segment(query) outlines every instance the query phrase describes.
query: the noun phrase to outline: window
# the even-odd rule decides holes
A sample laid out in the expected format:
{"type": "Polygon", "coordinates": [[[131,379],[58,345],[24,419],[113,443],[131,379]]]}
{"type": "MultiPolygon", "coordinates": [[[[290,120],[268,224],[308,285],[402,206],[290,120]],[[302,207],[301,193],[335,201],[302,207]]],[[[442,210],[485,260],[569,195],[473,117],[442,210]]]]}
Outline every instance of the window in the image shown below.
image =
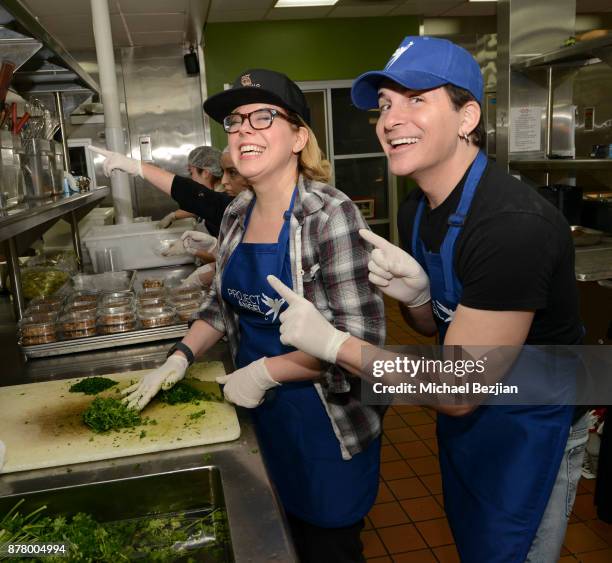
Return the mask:
{"type": "Polygon", "coordinates": [[[311,110],[311,126],[323,151],[331,162],[333,173],[332,184],[353,199],[373,231],[388,239],[394,230],[397,201],[394,188],[395,178],[389,173],[387,161],[378,141],[375,131],[377,113],[359,110],[352,103],[350,96],[351,81],[335,81],[331,82],[303,82],[299,84],[305,94],[311,110]]]}

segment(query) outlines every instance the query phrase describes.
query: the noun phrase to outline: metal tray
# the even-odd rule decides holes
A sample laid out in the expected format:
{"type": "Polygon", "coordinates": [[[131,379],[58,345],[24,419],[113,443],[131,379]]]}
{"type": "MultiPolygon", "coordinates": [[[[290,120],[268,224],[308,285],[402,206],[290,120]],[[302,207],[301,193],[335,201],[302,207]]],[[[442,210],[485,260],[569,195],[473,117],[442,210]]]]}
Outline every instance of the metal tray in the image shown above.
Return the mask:
{"type": "Polygon", "coordinates": [[[143,289],[143,281],[147,279],[154,280],[163,280],[165,289],[179,286],[182,280],[192,273],[195,269],[193,264],[188,264],[186,265],[173,266],[144,270],[137,270],[134,282],[134,289],[139,290],[143,289]]]}
{"type": "Polygon", "coordinates": [[[101,335],[30,346],[22,346],[22,350],[27,358],[40,358],[89,351],[95,351],[101,349],[171,339],[180,339],[188,332],[188,323],[182,323],[175,325],[144,329],[123,333],[107,335],[101,335]]]}
{"type": "Polygon", "coordinates": [[[76,274],[72,279],[74,290],[78,291],[83,290],[115,291],[132,290],[136,274],[136,270],[124,270],[126,271],[108,272],[97,274],[76,274]]]}

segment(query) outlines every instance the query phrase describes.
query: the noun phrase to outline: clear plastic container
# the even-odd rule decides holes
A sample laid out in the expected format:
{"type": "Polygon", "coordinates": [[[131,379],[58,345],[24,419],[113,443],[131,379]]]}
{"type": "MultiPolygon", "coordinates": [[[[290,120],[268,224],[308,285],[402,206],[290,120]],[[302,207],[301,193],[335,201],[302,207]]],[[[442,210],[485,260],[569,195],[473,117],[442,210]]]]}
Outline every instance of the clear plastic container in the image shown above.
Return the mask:
{"type": "Polygon", "coordinates": [[[183,302],[176,306],[176,312],[179,320],[183,322],[187,322],[191,320],[196,317],[199,311],[200,303],[197,301],[189,301],[183,302]]]}
{"type": "Polygon", "coordinates": [[[100,306],[105,307],[110,306],[114,307],[125,306],[133,306],[134,299],[134,295],[132,291],[118,291],[116,292],[107,292],[102,294],[99,302],[100,306]]]}
{"type": "Polygon", "coordinates": [[[133,306],[110,306],[108,307],[99,307],[97,313],[97,321],[99,326],[112,325],[128,323],[136,323],[136,315],[133,306]]]}
{"type": "Polygon", "coordinates": [[[33,315],[22,318],[18,324],[19,330],[22,337],[27,339],[43,337],[46,337],[45,342],[56,341],[56,317],[46,314],[41,315],[33,315]]]}
{"type": "Polygon", "coordinates": [[[65,300],[65,296],[64,295],[60,296],[56,296],[40,297],[32,299],[29,304],[30,307],[38,305],[46,306],[52,308],[56,310],[60,309],[63,304],[65,300]]]}
{"type": "Polygon", "coordinates": [[[191,302],[195,301],[200,302],[203,298],[204,295],[202,291],[197,289],[192,288],[188,291],[176,292],[171,292],[169,295],[169,301],[174,304],[181,304],[187,302],[191,302]]]}
{"type": "Polygon", "coordinates": [[[155,297],[138,297],[138,307],[140,308],[161,307],[166,305],[166,301],[164,297],[159,296],[155,297]]]}
{"type": "Polygon", "coordinates": [[[32,336],[30,337],[22,336],[20,342],[21,346],[29,346],[49,343],[56,342],[57,338],[56,334],[42,334],[44,335],[32,336]]]}
{"type": "Polygon", "coordinates": [[[144,288],[137,292],[137,296],[139,299],[143,297],[165,297],[167,293],[166,289],[162,288],[144,288]]]}
{"type": "Polygon", "coordinates": [[[72,312],[95,313],[96,307],[97,307],[98,293],[90,291],[77,291],[72,294],[66,303],[64,308],[64,312],[72,312]]]}
{"type": "Polygon", "coordinates": [[[25,311],[25,315],[28,316],[43,314],[53,314],[57,315],[61,308],[61,304],[55,304],[39,303],[37,304],[30,304],[25,311]]]}
{"type": "Polygon", "coordinates": [[[139,316],[141,324],[143,328],[150,328],[171,325],[175,323],[176,312],[174,308],[165,306],[166,307],[152,307],[139,310],[139,316]]]}
{"type": "Polygon", "coordinates": [[[61,333],[62,338],[66,340],[70,340],[72,339],[89,337],[97,335],[97,328],[94,326],[93,328],[79,329],[77,330],[65,331],[61,333]]]}
{"type": "Polygon", "coordinates": [[[38,315],[34,315],[22,318],[18,324],[20,336],[20,344],[24,346],[28,346],[48,343],[57,341],[56,326],[55,321],[57,316],[53,314],[42,314],[38,315]]]}
{"type": "Polygon", "coordinates": [[[97,308],[96,302],[76,302],[67,304],[64,309],[64,313],[76,313],[91,314],[95,315],[97,308]]]}
{"type": "Polygon", "coordinates": [[[117,323],[104,325],[98,325],[97,330],[99,334],[111,334],[127,332],[131,331],[136,329],[136,321],[135,321],[117,323]]]}
{"type": "Polygon", "coordinates": [[[163,279],[153,278],[147,278],[142,281],[142,285],[143,289],[163,288],[165,284],[163,279]]]}
{"type": "Polygon", "coordinates": [[[80,290],[82,291],[77,291],[73,293],[70,297],[69,301],[75,303],[75,302],[82,303],[96,303],[99,296],[99,292],[86,290],[80,290]]]}
{"type": "Polygon", "coordinates": [[[95,334],[96,321],[96,317],[95,313],[71,312],[60,317],[57,323],[57,328],[64,333],[94,329],[95,334]]]}

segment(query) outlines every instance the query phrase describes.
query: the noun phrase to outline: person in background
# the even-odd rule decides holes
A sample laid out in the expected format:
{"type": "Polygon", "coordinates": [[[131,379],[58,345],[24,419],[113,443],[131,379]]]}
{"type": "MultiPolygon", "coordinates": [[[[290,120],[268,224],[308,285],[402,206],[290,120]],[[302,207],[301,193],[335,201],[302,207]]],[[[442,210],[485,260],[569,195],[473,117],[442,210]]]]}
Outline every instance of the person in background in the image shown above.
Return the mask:
{"type": "Polygon", "coordinates": [[[220,161],[223,172],[221,183],[224,192],[233,198],[243,191],[249,188],[248,181],[238,171],[233,161],[230,153],[229,146],[227,146],[222,152],[220,161]]]}
{"type": "MultiPolygon", "coordinates": [[[[581,344],[583,334],[574,275],[574,249],[569,226],[559,211],[539,196],[537,192],[488,160],[483,150],[485,138],[481,107],[484,86],[478,64],[466,50],[442,38],[406,37],[383,70],[364,73],[352,85],[352,100],[361,110],[379,109],[376,131],[393,174],[410,177],[419,185],[400,206],[397,220],[402,249],[366,230],[359,234],[374,246],[369,262],[370,282],[399,303],[404,318],[416,331],[429,336],[437,334],[442,345],[492,348],[508,346],[581,344]]],[[[445,508],[461,560],[470,563],[551,563],[558,560],[575,497],[587,435],[585,409],[566,404],[524,405],[480,405],[438,406],[437,431],[445,508]]],[[[329,342],[334,342],[337,363],[353,373],[368,377],[361,358],[380,353],[349,332],[342,334],[323,317],[314,305],[270,276],[270,285],[291,304],[281,316],[281,341],[320,358],[329,356],[329,342]]],[[[554,382],[545,389],[552,398],[564,381],[575,377],[571,367],[555,361],[554,382]]],[[[545,359],[528,378],[546,377],[547,366],[545,359]]]]}
{"type": "MultiPolygon", "coordinates": [[[[221,185],[221,178],[223,174],[220,161],[221,154],[219,150],[213,147],[205,146],[199,146],[190,151],[187,161],[187,166],[190,178],[195,182],[211,190],[215,191],[217,187],[221,185]]],[[[180,209],[169,213],[160,220],[159,227],[164,228],[170,227],[174,221],[184,218],[191,217],[196,217],[199,223],[203,223],[204,229],[198,228],[203,232],[209,232],[206,226],[206,219],[199,218],[196,214],[180,209]]]]}
{"type": "MultiPolygon", "coordinates": [[[[233,198],[243,191],[249,188],[248,181],[239,173],[234,164],[228,146],[222,152],[220,161],[223,172],[221,183],[224,193],[233,198]]],[[[203,255],[198,250],[202,250],[211,254],[216,257],[216,239],[214,240],[215,244],[205,238],[201,235],[192,231],[187,231],[164,255],[181,254],[185,252],[199,256],[203,255]],[[207,248],[201,249],[201,246],[206,246],[207,248]]],[[[183,285],[209,287],[213,279],[215,270],[214,263],[207,263],[198,268],[182,281],[183,285]]]]}
{"type": "Polygon", "coordinates": [[[220,182],[224,189],[224,193],[216,192],[202,183],[213,176],[211,171],[198,169],[195,164],[204,164],[204,158],[214,157],[215,153],[201,150],[211,147],[199,147],[190,152],[189,158],[194,164],[190,166],[191,178],[184,178],[164,170],[151,164],[132,159],[120,154],[90,146],[90,150],[105,157],[104,170],[108,177],[115,170],[120,170],[129,174],[140,176],[158,189],[174,198],[184,209],[188,209],[205,220],[210,229],[209,234],[192,231],[186,231],[178,242],[166,251],[166,255],[189,253],[201,259],[205,263],[183,280],[183,285],[197,285],[208,288],[214,275],[214,266],[216,238],[223,214],[234,197],[249,187],[248,182],[237,171],[227,148],[221,153],[220,162],[222,174],[220,182]]]}
{"type": "Polygon", "coordinates": [[[219,379],[228,400],[251,410],[263,457],[286,512],[299,559],[304,563],[364,562],[360,537],[365,515],[374,503],[378,488],[381,430],[384,407],[366,407],[360,400],[361,381],[334,365],[335,356],[326,357],[324,363],[279,342],[279,317],[285,301],[269,289],[265,276],[272,273],[316,303],[325,316],[341,330],[349,330],[367,341],[381,345],[386,335],[381,293],[368,285],[367,251],[357,232],[368,227],[355,205],[346,195],[327,184],[330,170],[307,123],[310,114],[306,99],[296,84],[284,75],[273,71],[258,69],[243,72],[230,88],[206,100],[204,110],[225,127],[232,159],[252,188],[239,194],[224,214],[219,239],[216,275],[208,298],[185,338],[171,349],[167,362],[124,391],[128,407],[142,409],[160,389],[168,389],[182,378],[193,358],[205,352],[226,334],[237,370],[219,379]]]}
{"type": "Polygon", "coordinates": [[[109,176],[116,170],[124,172],[133,176],[139,176],[176,201],[180,209],[192,213],[206,221],[208,233],[217,238],[220,223],[225,210],[233,198],[223,192],[216,192],[193,179],[180,176],[151,164],[111,151],[90,145],[86,147],[92,152],[104,157],[103,168],[105,174],[109,176]]]}

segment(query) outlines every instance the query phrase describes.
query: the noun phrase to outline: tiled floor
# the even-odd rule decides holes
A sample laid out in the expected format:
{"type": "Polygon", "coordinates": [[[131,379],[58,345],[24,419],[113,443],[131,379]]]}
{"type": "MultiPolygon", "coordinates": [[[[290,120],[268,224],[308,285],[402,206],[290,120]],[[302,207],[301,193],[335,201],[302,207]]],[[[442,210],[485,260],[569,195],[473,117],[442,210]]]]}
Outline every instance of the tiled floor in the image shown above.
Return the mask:
{"type": "MultiPolygon", "coordinates": [[[[442,506],[442,492],[435,437],[435,412],[424,408],[398,405],[391,407],[385,418],[379,493],[375,504],[368,516],[362,537],[368,562],[423,563],[451,563],[459,560],[442,506]]],[[[607,563],[612,562],[612,526],[597,520],[593,502],[594,481],[581,480],[577,498],[570,521],[560,562],[607,563]]],[[[387,341],[389,345],[428,343],[432,341],[412,332],[402,319],[396,303],[389,300],[386,304],[387,314],[387,341]]]]}

